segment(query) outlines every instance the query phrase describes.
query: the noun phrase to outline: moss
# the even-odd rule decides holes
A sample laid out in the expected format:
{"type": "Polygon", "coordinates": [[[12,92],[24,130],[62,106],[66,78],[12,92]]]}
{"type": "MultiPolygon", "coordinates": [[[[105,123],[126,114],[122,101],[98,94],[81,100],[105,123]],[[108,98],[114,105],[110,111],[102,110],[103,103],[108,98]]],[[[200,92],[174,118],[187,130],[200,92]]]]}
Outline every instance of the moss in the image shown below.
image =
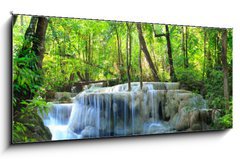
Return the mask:
{"type": "Polygon", "coordinates": [[[34,142],[38,142],[47,141],[51,140],[52,136],[50,131],[44,124],[42,120],[38,114],[36,114],[38,113],[34,111],[30,113],[23,113],[25,114],[19,113],[15,116],[15,117],[13,125],[13,139],[12,143],[19,143],[34,142]]]}

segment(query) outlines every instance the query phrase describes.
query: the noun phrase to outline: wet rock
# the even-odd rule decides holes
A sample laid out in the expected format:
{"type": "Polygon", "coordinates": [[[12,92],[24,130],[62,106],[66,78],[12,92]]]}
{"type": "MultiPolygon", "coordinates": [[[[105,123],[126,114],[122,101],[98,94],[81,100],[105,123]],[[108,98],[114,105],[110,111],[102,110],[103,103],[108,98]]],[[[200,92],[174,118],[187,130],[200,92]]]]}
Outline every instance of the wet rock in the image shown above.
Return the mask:
{"type": "Polygon", "coordinates": [[[218,120],[221,115],[221,111],[218,109],[212,109],[211,115],[211,119],[214,124],[217,124],[218,122],[218,120]]]}
{"type": "Polygon", "coordinates": [[[72,98],[76,96],[77,94],[78,93],[64,92],[56,92],[55,95],[55,101],[57,101],[61,103],[71,103],[72,102],[72,98]]]}
{"type": "Polygon", "coordinates": [[[176,120],[176,124],[175,129],[179,131],[185,130],[189,128],[190,126],[189,114],[189,110],[186,108],[182,108],[179,113],[179,116],[177,122],[176,120]]]}
{"type": "MultiPolygon", "coordinates": [[[[33,110],[31,113],[24,114],[20,113],[18,113],[15,117],[14,121],[23,124],[26,128],[25,133],[23,134],[18,134],[26,137],[27,140],[28,138],[29,142],[37,142],[50,141],[52,137],[52,135],[48,127],[45,126],[42,119],[41,118],[38,114],[38,113],[33,110]]],[[[24,140],[23,142],[22,140],[17,138],[13,138],[13,143],[23,143],[27,142],[24,140]]]]}

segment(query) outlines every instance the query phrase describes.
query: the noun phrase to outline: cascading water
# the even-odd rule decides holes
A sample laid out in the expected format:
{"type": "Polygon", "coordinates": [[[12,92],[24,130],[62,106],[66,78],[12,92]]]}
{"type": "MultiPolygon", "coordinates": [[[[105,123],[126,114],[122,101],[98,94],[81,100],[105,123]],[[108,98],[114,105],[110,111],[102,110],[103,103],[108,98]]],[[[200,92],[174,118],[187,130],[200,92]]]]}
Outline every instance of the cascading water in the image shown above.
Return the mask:
{"type": "Polygon", "coordinates": [[[147,134],[170,132],[171,128],[162,119],[162,111],[165,100],[164,93],[167,87],[169,89],[178,89],[179,85],[178,83],[172,83],[172,85],[158,82],[144,82],[142,90],[140,88],[140,84],[136,82],[131,83],[132,91],[128,92],[128,88],[127,84],[123,84],[111,87],[97,87],[93,86],[79,94],[74,99],[74,103],[68,104],[54,104],[48,114],[44,116],[44,124],[50,128],[53,137],[52,140],[61,140],[70,139],[89,138],[108,137],[115,136],[123,136],[147,134]]]}
{"type": "Polygon", "coordinates": [[[70,103],[66,104],[53,104],[47,116],[45,113],[44,118],[44,123],[50,130],[52,134],[52,140],[62,140],[71,138],[71,137],[68,131],[68,125],[70,114],[71,116],[72,107],[74,107],[74,105],[73,103],[70,103]]]}

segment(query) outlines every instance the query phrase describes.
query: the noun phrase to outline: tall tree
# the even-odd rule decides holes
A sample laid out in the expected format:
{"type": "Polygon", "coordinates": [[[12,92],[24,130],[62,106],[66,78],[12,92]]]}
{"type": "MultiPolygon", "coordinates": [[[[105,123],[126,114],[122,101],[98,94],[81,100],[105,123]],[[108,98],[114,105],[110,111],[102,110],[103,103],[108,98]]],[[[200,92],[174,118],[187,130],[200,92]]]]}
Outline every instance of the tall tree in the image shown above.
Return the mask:
{"type": "Polygon", "coordinates": [[[141,55],[142,50],[141,49],[141,44],[139,40],[139,57],[138,58],[139,64],[140,76],[139,74],[140,80],[140,88],[142,91],[143,83],[142,72],[142,68],[141,55]]]}
{"type": "Polygon", "coordinates": [[[183,27],[185,26],[182,26],[182,51],[183,55],[184,59],[183,57],[184,61],[184,67],[187,68],[188,68],[189,65],[188,60],[188,30],[187,26],[183,27]]]}
{"type": "Polygon", "coordinates": [[[165,25],[166,32],[167,48],[169,62],[170,68],[170,77],[172,82],[176,82],[177,81],[177,77],[176,77],[173,64],[172,51],[171,43],[170,39],[170,35],[168,25],[165,25]]]}
{"type": "Polygon", "coordinates": [[[203,30],[204,34],[204,44],[203,48],[204,52],[203,50],[204,54],[203,63],[203,70],[202,79],[204,83],[205,80],[206,66],[206,58],[207,54],[206,56],[207,52],[206,46],[207,40],[207,35],[205,27],[203,30]]]}
{"type": "Polygon", "coordinates": [[[224,80],[223,78],[224,82],[223,80],[224,95],[226,102],[226,110],[229,110],[229,98],[228,83],[228,71],[227,56],[227,29],[223,29],[222,32],[222,62],[223,68],[224,80]]]}
{"type": "Polygon", "coordinates": [[[185,35],[184,26],[182,26],[182,37],[181,42],[182,48],[183,58],[184,56],[183,61],[183,66],[186,67],[186,63],[185,54],[185,35]]]}
{"type": "Polygon", "coordinates": [[[119,71],[120,79],[122,82],[124,79],[123,64],[122,56],[121,43],[121,39],[120,34],[118,30],[118,26],[117,24],[114,26],[116,34],[117,47],[117,51],[118,59],[117,63],[119,71]]]}
{"type": "Polygon", "coordinates": [[[131,32],[132,24],[129,24],[127,21],[126,23],[127,28],[127,32],[126,47],[126,59],[127,57],[126,62],[127,69],[128,85],[128,91],[131,91],[131,74],[130,76],[131,64],[132,44],[132,39],[131,32]]]}
{"type": "Polygon", "coordinates": [[[144,53],[146,59],[148,63],[152,73],[155,81],[160,81],[160,79],[159,78],[155,67],[150,56],[146,43],[142,32],[142,27],[140,23],[137,23],[138,35],[140,43],[141,48],[144,53]]]}
{"type": "Polygon", "coordinates": [[[21,52],[20,51],[19,57],[22,57],[26,55],[26,52],[29,52],[31,50],[34,37],[37,23],[38,19],[38,18],[33,16],[30,21],[29,25],[26,31],[24,36],[24,40],[21,52]]]}
{"type": "Polygon", "coordinates": [[[45,37],[47,29],[48,23],[48,19],[45,17],[38,17],[38,22],[36,31],[35,35],[35,39],[33,40],[33,44],[32,49],[36,55],[38,59],[37,64],[38,68],[41,69],[42,69],[42,61],[44,56],[45,48],[45,37]]]}
{"type": "Polygon", "coordinates": [[[189,66],[188,53],[188,37],[189,35],[188,28],[189,27],[185,26],[185,68],[188,68],[189,66]]]}
{"type": "Polygon", "coordinates": [[[173,64],[172,51],[170,36],[169,28],[168,25],[165,25],[165,33],[159,34],[158,35],[155,31],[153,27],[155,37],[160,37],[164,36],[166,38],[167,44],[167,48],[168,58],[170,69],[170,77],[172,82],[173,82],[177,81],[177,77],[176,77],[173,64]]]}

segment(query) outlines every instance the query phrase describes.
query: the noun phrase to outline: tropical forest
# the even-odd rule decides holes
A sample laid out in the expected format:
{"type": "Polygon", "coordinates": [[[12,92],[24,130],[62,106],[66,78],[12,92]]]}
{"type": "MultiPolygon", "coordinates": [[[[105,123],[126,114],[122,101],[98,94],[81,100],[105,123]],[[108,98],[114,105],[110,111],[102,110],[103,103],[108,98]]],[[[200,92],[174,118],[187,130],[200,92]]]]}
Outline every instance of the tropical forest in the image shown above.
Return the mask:
{"type": "Polygon", "coordinates": [[[232,128],[232,29],[201,26],[192,26],[123,21],[56,17],[34,16],[17,14],[12,16],[12,144],[20,143],[39,142],[58,140],[69,140],[144,135],[186,132],[196,132],[232,128]]]}

